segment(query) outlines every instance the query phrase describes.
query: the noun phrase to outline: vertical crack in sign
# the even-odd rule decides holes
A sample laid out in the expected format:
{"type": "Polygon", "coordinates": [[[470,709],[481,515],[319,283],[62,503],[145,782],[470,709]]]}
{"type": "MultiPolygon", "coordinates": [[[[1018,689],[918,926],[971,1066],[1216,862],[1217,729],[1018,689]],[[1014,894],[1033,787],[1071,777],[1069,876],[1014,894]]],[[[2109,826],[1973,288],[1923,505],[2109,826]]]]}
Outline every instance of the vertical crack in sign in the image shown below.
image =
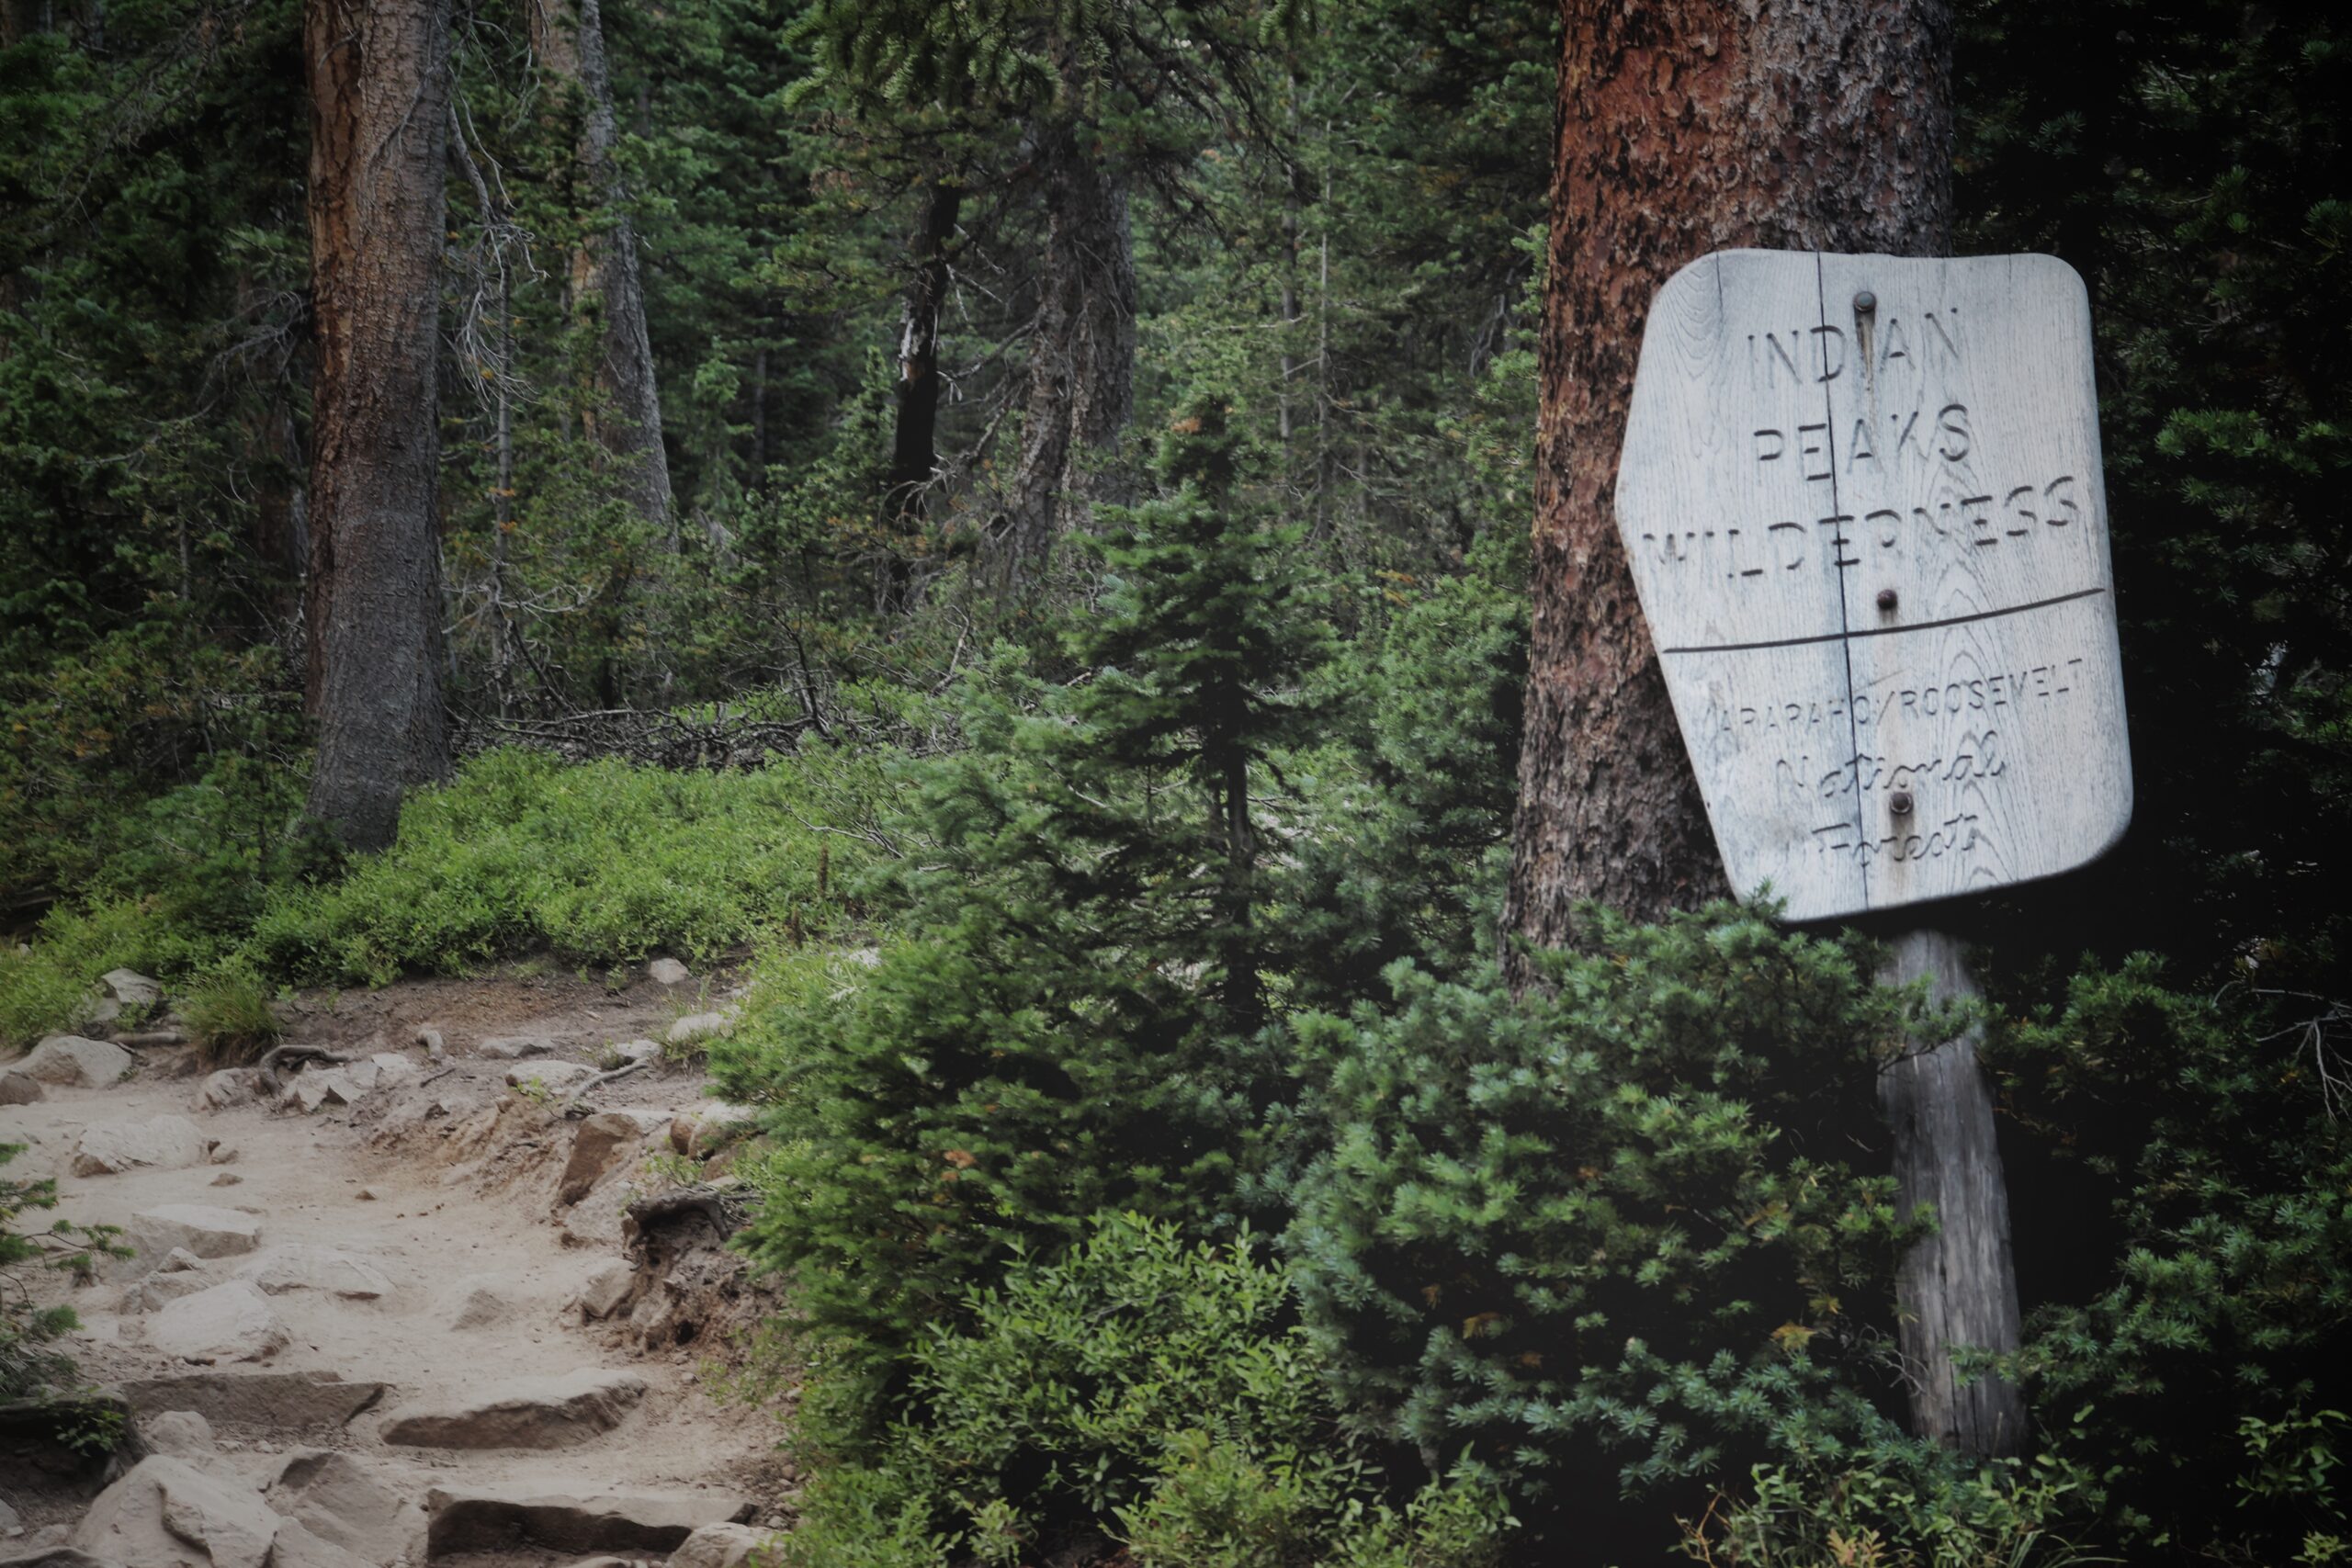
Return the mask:
{"type": "MultiPolygon", "coordinates": [[[[1858,846],[1867,846],[1871,829],[1865,812],[1863,765],[1855,701],[1852,647],[1852,608],[1848,592],[1849,570],[1858,562],[1847,555],[1851,543],[1845,532],[1851,520],[1845,513],[1838,475],[1837,417],[1831,384],[1843,367],[1843,355],[1838,370],[1829,367],[1829,325],[1822,254],[1814,254],[1817,323],[1815,333],[1820,351],[1824,434],[1831,495],[1830,567],[1838,591],[1840,662],[1844,678],[1844,708],[1849,742],[1845,773],[1852,793],[1858,846]]],[[[1864,909],[1871,908],[1869,852],[1859,848],[1860,898],[1864,909]]]]}

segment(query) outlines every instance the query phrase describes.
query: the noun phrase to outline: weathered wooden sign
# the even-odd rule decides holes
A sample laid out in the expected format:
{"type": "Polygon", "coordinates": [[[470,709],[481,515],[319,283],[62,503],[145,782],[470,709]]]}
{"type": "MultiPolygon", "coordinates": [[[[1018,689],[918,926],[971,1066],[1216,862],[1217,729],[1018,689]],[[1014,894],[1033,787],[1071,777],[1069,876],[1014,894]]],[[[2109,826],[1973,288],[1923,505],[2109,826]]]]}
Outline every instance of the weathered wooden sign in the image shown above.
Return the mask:
{"type": "Polygon", "coordinates": [[[2132,802],[2086,291],[2065,263],[2038,254],[1956,260],[1727,250],[1691,263],[1659,291],[1646,327],[1617,482],[1617,520],[1730,880],[1745,895],[1769,883],[1794,920],[1828,918],[1976,892],[2064,871],[2103,853],[2127,826],[2132,802]]]}

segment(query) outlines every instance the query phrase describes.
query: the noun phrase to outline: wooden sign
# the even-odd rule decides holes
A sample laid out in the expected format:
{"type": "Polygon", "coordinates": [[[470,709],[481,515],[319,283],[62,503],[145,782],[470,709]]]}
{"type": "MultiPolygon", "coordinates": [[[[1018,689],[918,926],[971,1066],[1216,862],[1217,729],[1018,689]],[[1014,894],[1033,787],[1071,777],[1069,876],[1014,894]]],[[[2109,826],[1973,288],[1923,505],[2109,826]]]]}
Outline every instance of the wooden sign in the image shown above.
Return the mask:
{"type": "Polygon", "coordinates": [[[1770,886],[1792,920],[1825,919],[1972,893],[2060,873],[2100,855],[2126,828],[2132,802],[2086,291],[2071,267],[2046,255],[1947,259],[1727,250],[1689,265],[1660,289],[1646,326],[1616,489],[1617,521],[1730,880],[1744,896],[1770,886]]]}

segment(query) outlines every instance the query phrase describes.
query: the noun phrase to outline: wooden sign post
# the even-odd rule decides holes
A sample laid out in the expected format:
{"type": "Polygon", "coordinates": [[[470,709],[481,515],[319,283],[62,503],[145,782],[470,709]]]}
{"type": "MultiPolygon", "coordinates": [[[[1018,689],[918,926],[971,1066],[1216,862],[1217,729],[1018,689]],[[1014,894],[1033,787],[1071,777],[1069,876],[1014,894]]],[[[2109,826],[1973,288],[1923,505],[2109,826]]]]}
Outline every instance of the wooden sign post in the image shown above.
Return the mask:
{"type": "MultiPolygon", "coordinates": [[[[1821,920],[1920,905],[2058,874],[2096,858],[2122,834],[2132,805],[2086,291],[2070,267],[2043,255],[1951,259],[1729,250],[1701,258],[1663,286],[1645,331],[1616,489],[1618,524],[1730,882],[1745,896],[1770,888],[1792,920],[1821,920]]],[[[2017,1392],[1996,1378],[1962,1384],[1952,1371],[1952,1348],[2016,1348],[2018,1312],[1992,1108],[1971,1037],[1905,1057],[1882,1077],[1905,1208],[1932,1203],[1939,1228],[1906,1259],[1897,1287],[1918,1429],[1978,1453],[2013,1452],[2023,1434],[2017,1392]]],[[[1894,939],[1890,981],[1929,977],[1938,996],[1974,995],[1954,941],[1919,922],[1894,939]]]]}

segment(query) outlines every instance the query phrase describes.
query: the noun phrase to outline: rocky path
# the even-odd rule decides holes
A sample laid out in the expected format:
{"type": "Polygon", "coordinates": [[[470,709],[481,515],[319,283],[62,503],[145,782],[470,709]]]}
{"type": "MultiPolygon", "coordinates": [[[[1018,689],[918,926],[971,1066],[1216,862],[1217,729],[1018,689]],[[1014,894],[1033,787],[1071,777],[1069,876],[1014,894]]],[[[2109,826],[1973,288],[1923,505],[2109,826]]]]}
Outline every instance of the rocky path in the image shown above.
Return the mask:
{"type": "Polygon", "coordinates": [[[425,982],[299,1004],[288,1039],[346,1059],[281,1065],[277,1089],[251,1070],[205,1076],[181,1046],[55,1040],[1,1073],[0,1141],[29,1145],[9,1173],[58,1178],[66,1219],[121,1225],[138,1254],[85,1286],[46,1285],[84,1318],[74,1351],[87,1377],[122,1393],[134,1440],[103,1471],[0,1440],[0,1560],[72,1568],[422,1568],[428,1561],[528,1565],[607,1555],[727,1568],[789,1515],[792,1483],[773,1416],[711,1397],[735,1332],[775,1308],[717,1242],[741,1207],[724,1173],[733,1114],[707,1100],[701,1073],[645,1043],[723,1027],[722,997],[668,968],[616,991],[563,976],[425,982]],[[711,1199],[630,1222],[630,1203],[682,1189],[711,1199]]]}

